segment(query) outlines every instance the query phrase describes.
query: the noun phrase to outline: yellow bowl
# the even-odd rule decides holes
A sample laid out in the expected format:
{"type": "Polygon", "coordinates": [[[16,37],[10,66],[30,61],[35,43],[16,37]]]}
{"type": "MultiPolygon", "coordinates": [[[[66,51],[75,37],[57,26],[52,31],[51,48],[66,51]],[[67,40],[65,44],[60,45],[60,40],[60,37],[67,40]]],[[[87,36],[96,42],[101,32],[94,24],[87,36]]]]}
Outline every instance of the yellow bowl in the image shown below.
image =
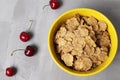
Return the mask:
{"type": "Polygon", "coordinates": [[[57,18],[53,23],[49,31],[48,38],[48,46],[50,54],[54,62],[64,71],[70,74],[78,76],[88,76],[96,74],[102,71],[110,65],[110,64],[113,60],[116,54],[118,46],[118,39],[115,28],[114,27],[110,20],[105,16],[101,13],[95,10],[86,8],[80,8],[76,9],[70,10],[64,13],[57,18]],[[67,19],[75,15],[77,13],[78,13],[83,16],[92,16],[99,20],[102,20],[106,22],[108,26],[108,31],[110,35],[111,42],[111,46],[109,56],[109,58],[99,66],[96,68],[92,70],[86,72],[82,72],[76,71],[67,67],[60,61],[55,52],[53,38],[54,40],[54,36],[56,32],[62,23],[66,21],[66,19],[67,19]]]}

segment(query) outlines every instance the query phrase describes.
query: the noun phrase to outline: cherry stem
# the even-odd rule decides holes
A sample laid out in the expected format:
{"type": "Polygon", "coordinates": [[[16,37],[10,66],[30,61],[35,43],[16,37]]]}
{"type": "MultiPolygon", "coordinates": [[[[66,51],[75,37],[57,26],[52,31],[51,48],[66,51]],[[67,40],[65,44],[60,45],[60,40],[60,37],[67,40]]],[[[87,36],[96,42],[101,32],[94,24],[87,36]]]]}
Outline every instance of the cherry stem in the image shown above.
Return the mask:
{"type": "Polygon", "coordinates": [[[24,51],[26,49],[18,49],[14,50],[11,54],[12,57],[16,51],[24,51]]]}
{"type": "Polygon", "coordinates": [[[34,20],[29,20],[30,22],[30,26],[28,30],[29,32],[31,28],[34,20]]]}
{"type": "Polygon", "coordinates": [[[48,5],[44,5],[42,9],[44,10],[45,7],[50,6],[49,3],[48,5]]]}

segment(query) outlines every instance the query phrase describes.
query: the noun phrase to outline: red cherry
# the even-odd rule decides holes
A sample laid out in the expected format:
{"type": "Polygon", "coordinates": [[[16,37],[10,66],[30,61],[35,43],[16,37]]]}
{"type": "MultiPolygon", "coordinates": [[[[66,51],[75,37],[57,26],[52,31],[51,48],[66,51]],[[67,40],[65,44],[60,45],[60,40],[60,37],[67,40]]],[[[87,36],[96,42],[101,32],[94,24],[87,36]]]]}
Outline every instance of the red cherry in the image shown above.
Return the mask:
{"type": "Polygon", "coordinates": [[[20,40],[24,42],[27,42],[30,38],[30,34],[26,32],[21,32],[20,36],[20,40]]]}
{"type": "Polygon", "coordinates": [[[20,51],[24,51],[24,54],[29,57],[33,56],[37,51],[37,47],[33,45],[33,46],[28,45],[26,48],[27,49],[17,49],[13,51],[12,50],[11,56],[12,56],[16,53],[14,52],[20,51]]]}
{"type": "Polygon", "coordinates": [[[25,55],[29,57],[33,56],[35,53],[35,49],[31,46],[27,46],[25,50],[25,55]]]}
{"type": "Polygon", "coordinates": [[[6,76],[10,77],[14,75],[15,75],[16,71],[15,68],[11,67],[7,67],[9,68],[6,68],[6,76]]]}
{"type": "Polygon", "coordinates": [[[56,9],[60,7],[60,2],[57,0],[50,0],[50,2],[49,3],[52,9],[56,9]]]}

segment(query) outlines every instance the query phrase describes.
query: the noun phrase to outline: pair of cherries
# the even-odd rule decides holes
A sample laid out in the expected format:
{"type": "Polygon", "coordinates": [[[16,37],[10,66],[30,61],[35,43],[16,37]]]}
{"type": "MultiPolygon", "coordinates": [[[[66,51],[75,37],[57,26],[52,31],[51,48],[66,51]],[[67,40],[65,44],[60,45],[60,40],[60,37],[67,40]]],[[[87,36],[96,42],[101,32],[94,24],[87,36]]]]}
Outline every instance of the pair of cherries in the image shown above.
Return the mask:
{"type": "MultiPolygon", "coordinates": [[[[23,42],[26,42],[30,40],[32,36],[29,32],[22,31],[24,32],[21,32],[19,38],[20,36],[20,40],[23,42]]],[[[29,45],[28,45],[25,50],[23,49],[24,50],[24,54],[29,57],[33,56],[35,54],[35,50],[33,46],[29,45]]],[[[30,20],[31,24],[29,28],[29,31],[33,23],[33,20],[30,20]]],[[[15,50],[17,51],[21,50],[19,49],[17,50],[15,50]]],[[[14,51],[14,52],[15,52],[15,51],[14,51]]]]}
{"type": "MultiPolygon", "coordinates": [[[[11,54],[12,57],[13,55],[16,51],[19,51],[24,50],[24,54],[29,57],[33,56],[35,53],[35,47],[34,47],[30,45],[29,45],[25,48],[27,49],[20,49],[14,50],[11,54]]],[[[20,36],[20,40],[23,42],[26,42],[30,40],[31,38],[31,34],[27,32],[23,31],[25,32],[21,32],[19,38],[20,36]]],[[[6,76],[10,77],[16,74],[17,70],[15,67],[9,67],[7,68],[6,69],[6,76]]],[[[31,21],[30,29],[33,22],[33,20],[29,20],[31,21]]]]}

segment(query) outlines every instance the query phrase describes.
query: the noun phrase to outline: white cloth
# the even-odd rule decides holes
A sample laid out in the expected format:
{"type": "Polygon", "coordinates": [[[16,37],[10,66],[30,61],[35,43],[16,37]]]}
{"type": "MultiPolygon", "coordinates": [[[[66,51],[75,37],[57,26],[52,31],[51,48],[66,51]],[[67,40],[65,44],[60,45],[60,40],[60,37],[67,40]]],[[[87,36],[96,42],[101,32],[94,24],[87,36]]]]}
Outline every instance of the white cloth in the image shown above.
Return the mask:
{"type": "Polygon", "coordinates": [[[120,14],[120,1],[118,0],[68,0],[60,0],[62,1],[62,5],[59,9],[55,10],[52,10],[48,5],[43,11],[43,6],[49,4],[49,0],[0,0],[0,50],[0,80],[102,80],[115,80],[113,79],[119,80],[120,78],[119,74],[120,72],[120,67],[119,69],[120,63],[120,48],[118,48],[118,51],[116,56],[114,60],[110,66],[106,69],[100,73],[93,76],[85,77],[81,77],[73,76],[65,72],[58,68],[51,58],[48,51],[47,42],[48,32],[50,27],[52,23],[59,15],[68,10],[76,8],[85,7],[96,9],[100,11],[106,15],[113,23],[115,27],[118,32],[118,37],[120,37],[119,31],[120,29],[119,25],[120,17],[119,12],[120,14]],[[15,55],[11,57],[10,55],[13,50],[18,49],[23,49],[28,45],[32,45],[30,44],[35,44],[38,48],[38,53],[34,56],[29,58],[24,55],[24,51],[17,51],[15,55]],[[32,20],[30,19],[34,20],[34,22],[31,28],[31,30],[33,33],[33,38],[29,41],[25,43],[20,41],[19,38],[19,34],[23,31],[29,30],[28,29],[30,24],[29,20],[32,20]],[[5,74],[5,68],[10,66],[14,66],[17,67],[18,71],[16,75],[12,77],[6,77],[5,74]]]}

